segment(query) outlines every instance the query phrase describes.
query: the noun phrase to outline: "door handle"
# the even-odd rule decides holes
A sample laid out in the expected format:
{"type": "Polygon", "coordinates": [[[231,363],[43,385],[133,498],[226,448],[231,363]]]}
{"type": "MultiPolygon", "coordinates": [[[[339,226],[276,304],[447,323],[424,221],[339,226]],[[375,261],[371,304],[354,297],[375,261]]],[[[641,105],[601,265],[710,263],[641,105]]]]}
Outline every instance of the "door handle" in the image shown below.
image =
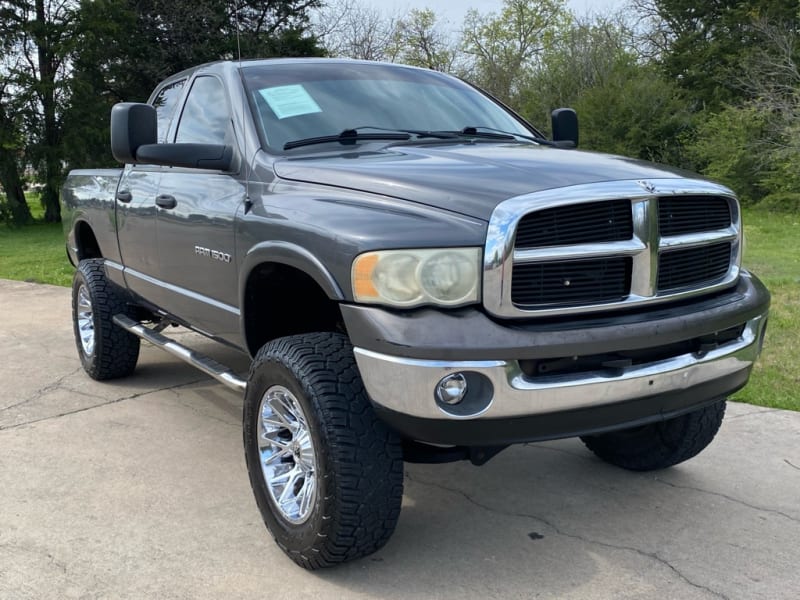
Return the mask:
{"type": "Polygon", "coordinates": [[[128,190],[119,190],[116,195],[117,200],[124,203],[128,203],[132,201],[132,193],[128,190]]]}
{"type": "Polygon", "coordinates": [[[161,194],[156,197],[156,205],[162,208],[168,209],[172,209],[176,207],[177,203],[176,199],[172,195],[166,194],[161,194]]]}

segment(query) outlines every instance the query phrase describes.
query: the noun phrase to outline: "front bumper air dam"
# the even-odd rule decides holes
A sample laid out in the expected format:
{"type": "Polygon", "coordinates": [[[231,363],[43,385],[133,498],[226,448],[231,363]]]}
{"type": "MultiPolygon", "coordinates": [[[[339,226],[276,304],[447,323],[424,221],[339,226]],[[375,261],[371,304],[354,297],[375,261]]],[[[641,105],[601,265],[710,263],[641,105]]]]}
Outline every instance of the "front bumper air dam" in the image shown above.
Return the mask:
{"type": "MultiPolygon", "coordinates": [[[[730,303],[706,311],[703,327],[691,328],[692,334],[683,333],[683,339],[730,326],[736,313],[744,327],[740,336],[705,353],[689,353],[647,363],[618,368],[531,378],[523,373],[517,360],[500,359],[478,360],[424,359],[402,357],[356,346],[354,352],[367,391],[379,415],[391,426],[407,437],[431,443],[479,446],[561,438],[630,427],[673,417],[726,397],[745,385],[754,362],[759,354],[766,324],[769,295],[757,279],[749,278],[735,292],[748,300],[730,303]],[[483,382],[478,393],[485,399],[473,405],[478,409],[462,411],[435,401],[435,388],[442,378],[456,372],[466,373],[469,380],[483,382]]],[[[649,347],[657,346],[674,338],[674,332],[651,321],[633,327],[650,329],[649,347]]],[[[606,339],[605,348],[616,347],[625,341],[606,339]]],[[[479,331],[469,330],[463,333],[484,341],[479,331]]],[[[680,322],[698,317],[691,308],[680,322]]],[[[627,330],[637,340],[642,332],[627,330]]],[[[588,340],[593,337],[584,329],[588,340]]],[[[569,336],[579,333],[572,329],[569,336]]]]}

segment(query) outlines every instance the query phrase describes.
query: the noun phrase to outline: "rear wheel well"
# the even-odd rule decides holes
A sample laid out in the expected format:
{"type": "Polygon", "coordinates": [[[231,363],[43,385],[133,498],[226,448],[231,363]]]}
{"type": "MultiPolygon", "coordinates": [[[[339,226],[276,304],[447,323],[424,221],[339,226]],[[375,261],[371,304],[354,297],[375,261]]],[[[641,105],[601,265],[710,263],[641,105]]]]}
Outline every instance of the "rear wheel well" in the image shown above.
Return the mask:
{"type": "Polygon", "coordinates": [[[243,306],[246,343],[250,353],[253,357],[263,345],[269,341],[284,336],[315,332],[345,332],[342,315],[337,301],[330,299],[320,286],[306,273],[293,267],[278,263],[263,263],[250,272],[246,286],[243,306]]]}
{"type": "Polygon", "coordinates": [[[76,225],[75,234],[75,239],[77,248],[78,260],[97,258],[103,258],[99,245],[91,227],[85,222],[81,221],[76,225]]]}

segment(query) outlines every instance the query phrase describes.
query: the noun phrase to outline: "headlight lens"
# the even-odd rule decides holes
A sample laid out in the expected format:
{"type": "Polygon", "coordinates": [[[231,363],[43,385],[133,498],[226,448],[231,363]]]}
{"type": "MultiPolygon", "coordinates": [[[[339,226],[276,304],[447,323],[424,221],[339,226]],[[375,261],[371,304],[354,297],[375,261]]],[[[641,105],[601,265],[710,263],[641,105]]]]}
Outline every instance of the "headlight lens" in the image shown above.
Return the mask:
{"type": "Polygon", "coordinates": [[[370,252],[358,256],[353,263],[352,274],[354,297],[357,302],[386,304],[403,307],[433,304],[448,306],[460,305],[478,301],[481,248],[394,250],[370,252]]]}

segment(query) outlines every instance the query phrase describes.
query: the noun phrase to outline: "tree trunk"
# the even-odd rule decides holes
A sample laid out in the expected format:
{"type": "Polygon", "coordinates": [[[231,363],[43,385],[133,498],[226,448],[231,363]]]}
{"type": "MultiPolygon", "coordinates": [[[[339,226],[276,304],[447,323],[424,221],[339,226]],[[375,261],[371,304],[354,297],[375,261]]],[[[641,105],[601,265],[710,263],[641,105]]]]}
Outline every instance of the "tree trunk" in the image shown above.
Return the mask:
{"type": "Polygon", "coordinates": [[[23,189],[16,160],[11,152],[4,151],[0,153],[0,183],[5,193],[6,203],[10,212],[11,221],[14,225],[19,226],[29,223],[32,219],[30,209],[25,198],[23,189]]]}
{"type": "Polygon", "coordinates": [[[51,41],[44,0],[36,0],[35,4],[36,12],[36,21],[40,28],[40,37],[36,40],[39,68],[39,93],[43,111],[43,123],[42,140],[45,146],[44,157],[44,163],[45,187],[42,194],[42,202],[45,209],[44,222],[60,222],[61,218],[58,191],[61,178],[61,163],[59,155],[60,146],[59,141],[60,135],[56,115],[55,81],[56,71],[51,41]]]}

